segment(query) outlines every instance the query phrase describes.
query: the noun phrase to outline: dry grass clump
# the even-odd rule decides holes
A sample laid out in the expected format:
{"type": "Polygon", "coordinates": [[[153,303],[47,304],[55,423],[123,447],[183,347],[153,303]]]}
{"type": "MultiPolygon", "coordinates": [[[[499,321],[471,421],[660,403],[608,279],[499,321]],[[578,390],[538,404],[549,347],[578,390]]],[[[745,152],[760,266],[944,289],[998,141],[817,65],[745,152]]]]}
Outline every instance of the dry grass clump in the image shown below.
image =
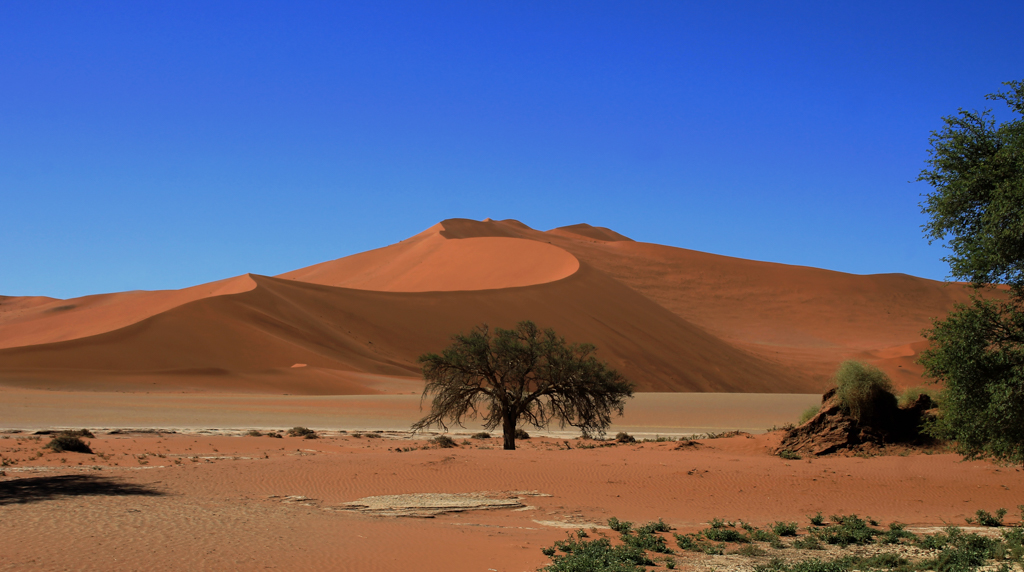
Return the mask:
{"type": "MultiPolygon", "coordinates": [[[[89,454],[93,453],[89,444],[83,441],[80,436],[82,432],[76,431],[68,431],[66,432],[61,432],[52,436],[50,442],[44,447],[50,449],[55,452],[76,452],[89,454]]],[[[85,430],[88,435],[93,435],[85,430]]]]}
{"type": "Polygon", "coordinates": [[[319,438],[315,431],[305,427],[296,426],[292,428],[287,431],[287,435],[293,437],[302,437],[306,439],[314,439],[319,438]]]}
{"type": "Polygon", "coordinates": [[[895,408],[895,399],[892,382],[886,374],[876,367],[854,360],[847,360],[840,365],[833,378],[837,388],[836,396],[845,411],[860,422],[865,423],[872,419],[882,408],[886,402],[890,402],[891,408],[895,408]]]}

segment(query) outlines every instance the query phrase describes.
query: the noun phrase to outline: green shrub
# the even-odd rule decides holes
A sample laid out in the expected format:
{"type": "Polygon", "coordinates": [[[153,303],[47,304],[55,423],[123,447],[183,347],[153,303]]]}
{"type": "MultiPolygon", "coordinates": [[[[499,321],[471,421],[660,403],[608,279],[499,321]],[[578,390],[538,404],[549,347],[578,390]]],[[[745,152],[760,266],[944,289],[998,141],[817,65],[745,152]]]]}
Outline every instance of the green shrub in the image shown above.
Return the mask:
{"type": "Polygon", "coordinates": [[[476,439],[489,439],[491,438],[491,434],[487,432],[479,432],[472,435],[471,438],[476,439]]]}
{"type": "Polygon", "coordinates": [[[778,454],[778,456],[784,459],[789,460],[801,460],[802,456],[795,452],[791,450],[787,449],[782,449],[778,454]]]}
{"type": "Polygon", "coordinates": [[[798,425],[802,425],[808,421],[812,418],[819,412],[820,408],[818,405],[809,407],[801,414],[798,425]]]}
{"type": "Polygon", "coordinates": [[[667,554],[673,553],[667,546],[664,538],[649,532],[641,532],[642,529],[637,529],[637,534],[623,533],[620,539],[627,545],[645,551],[650,551],[667,554]]]}
{"type": "Polygon", "coordinates": [[[687,551],[702,553],[710,555],[720,555],[724,553],[724,544],[715,545],[701,540],[695,535],[691,534],[682,535],[678,534],[674,534],[677,544],[682,550],[687,551]]]}
{"type": "Polygon", "coordinates": [[[81,438],[75,434],[70,432],[62,432],[52,436],[50,442],[45,447],[57,452],[77,452],[81,453],[92,454],[93,452],[88,444],[81,440],[81,438]]]}
{"type": "Polygon", "coordinates": [[[577,532],[575,539],[571,534],[566,541],[556,541],[553,547],[542,549],[542,552],[552,560],[552,564],[542,569],[549,572],[642,572],[644,566],[651,566],[655,563],[647,557],[644,550],[628,545],[612,547],[609,539],[583,540],[585,533],[577,532]],[[564,555],[556,554],[561,551],[564,555]]]}
{"type": "Polygon", "coordinates": [[[809,535],[795,540],[792,544],[792,548],[807,550],[819,550],[823,549],[820,541],[818,537],[814,535],[809,535]]]}
{"type": "Polygon", "coordinates": [[[520,440],[526,440],[530,439],[530,434],[521,428],[517,428],[514,433],[515,439],[520,440]]]}
{"type": "Polygon", "coordinates": [[[742,546],[732,553],[742,556],[749,557],[757,557],[764,556],[768,553],[766,551],[756,546],[751,544],[747,544],[742,546]]]}
{"type": "Polygon", "coordinates": [[[287,431],[287,435],[293,437],[316,438],[316,434],[314,430],[304,427],[297,426],[292,428],[287,431]]]}
{"type": "Polygon", "coordinates": [[[632,523],[628,521],[619,521],[616,517],[612,517],[608,519],[608,524],[609,528],[621,534],[625,534],[629,533],[632,529],[632,523]]]}
{"type": "Polygon", "coordinates": [[[853,360],[847,360],[840,365],[833,378],[837,388],[836,396],[843,410],[862,423],[869,420],[877,413],[876,409],[879,403],[886,400],[890,401],[895,405],[892,382],[885,373],[873,366],[853,360]]]}
{"type": "Polygon", "coordinates": [[[898,544],[903,538],[914,542],[917,538],[916,535],[904,529],[906,525],[896,522],[889,523],[889,530],[881,535],[878,540],[879,543],[884,544],[898,544]]]}
{"type": "Polygon", "coordinates": [[[811,524],[815,526],[823,526],[824,520],[822,513],[819,511],[814,515],[808,517],[811,524]]]}
{"type": "Polygon", "coordinates": [[[750,539],[754,541],[763,542],[772,542],[778,539],[778,535],[769,530],[756,529],[749,531],[750,539]]]}
{"type": "Polygon", "coordinates": [[[450,437],[446,435],[442,435],[432,438],[431,440],[434,444],[441,448],[453,448],[458,446],[456,442],[450,437]]]}
{"type": "Polygon", "coordinates": [[[771,525],[772,530],[776,535],[781,537],[786,536],[796,536],[798,527],[796,522],[785,522],[777,521],[771,525]]]}
{"type": "Polygon", "coordinates": [[[656,532],[670,532],[670,527],[660,519],[656,522],[652,521],[641,526],[636,529],[637,533],[642,534],[650,534],[656,532]]]}
{"type": "Polygon", "coordinates": [[[912,387],[903,391],[898,398],[898,404],[902,407],[906,407],[916,402],[921,395],[928,395],[933,401],[937,403],[939,393],[931,389],[919,387],[912,387]]]}
{"type": "MultiPolygon", "coordinates": [[[[1004,507],[997,510],[995,516],[985,511],[980,509],[976,511],[976,521],[980,526],[993,527],[999,527],[1003,526],[1003,519],[1008,511],[1004,507]]],[[[971,523],[969,519],[967,523],[971,523]]]]}
{"type": "Polygon", "coordinates": [[[742,543],[749,542],[749,539],[737,530],[732,528],[718,527],[706,528],[701,532],[707,539],[716,542],[727,542],[742,543]]]}
{"type": "Polygon", "coordinates": [[[619,443],[635,443],[636,439],[627,433],[625,432],[618,432],[615,437],[615,441],[619,443]]]}
{"type": "Polygon", "coordinates": [[[866,522],[854,515],[834,516],[831,518],[838,523],[827,527],[815,533],[824,541],[829,544],[845,547],[851,545],[864,545],[872,542],[879,531],[868,526],[866,522]]]}

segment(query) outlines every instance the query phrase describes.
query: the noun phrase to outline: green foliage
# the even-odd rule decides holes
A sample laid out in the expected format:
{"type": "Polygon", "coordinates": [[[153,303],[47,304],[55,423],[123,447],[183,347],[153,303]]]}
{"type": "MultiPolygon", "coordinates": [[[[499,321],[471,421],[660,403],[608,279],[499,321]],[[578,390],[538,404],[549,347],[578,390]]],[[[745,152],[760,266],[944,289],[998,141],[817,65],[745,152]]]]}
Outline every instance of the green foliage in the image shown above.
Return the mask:
{"type": "Polygon", "coordinates": [[[524,422],[543,428],[556,419],[563,429],[567,424],[581,429],[586,437],[594,433],[602,435],[611,422],[612,412],[622,414],[626,398],[632,397],[632,385],[615,371],[596,359],[594,346],[589,344],[569,344],[551,329],[540,330],[533,322],[523,321],[512,330],[496,328],[493,336],[486,325],[476,327],[467,334],[454,335],[452,344],[440,354],[429,353],[419,357],[426,384],[422,398],[432,397],[430,413],[411,427],[418,431],[435,424],[447,429],[447,422],[462,425],[464,419],[481,417],[487,430],[502,425],[505,449],[514,449],[518,422],[524,422]]]}
{"type": "Polygon", "coordinates": [[[740,547],[732,553],[742,556],[749,557],[757,557],[764,556],[768,553],[761,548],[751,544],[747,544],[740,547]]]}
{"type": "Polygon", "coordinates": [[[802,456],[795,452],[791,450],[787,449],[779,450],[778,457],[788,460],[801,460],[802,456]]]}
{"type": "Polygon", "coordinates": [[[802,425],[808,421],[816,415],[820,410],[820,406],[811,406],[803,411],[799,419],[798,425],[802,425]]]}
{"type": "Polygon", "coordinates": [[[718,519],[714,519],[711,523],[712,526],[701,531],[702,535],[709,540],[715,542],[724,542],[745,543],[751,540],[745,536],[739,531],[733,528],[734,524],[730,522],[727,527],[724,522],[718,519]]]}
{"type": "Polygon", "coordinates": [[[616,517],[612,517],[608,519],[608,524],[609,528],[621,534],[625,534],[629,533],[632,529],[632,522],[626,521],[619,521],[616,517]]]}
{"type": "Polygon", "coordinates": [[[287,431],[287,435],[291,437],[302,437],[308,439],[313,439],[317,438],[316,432],[308,428],[304,427],[297,426],[292,428],[287,431]]]}
{"type": "Polygon", "coordinates": [[[90,446],[86,443],[74,432],[62,432],[52,436],[51,441],[44,446],[56,452],[76,452],[89,454],[93,453],[90,446]]]}
{"type": "Polygon", "coordinates": [[[792,543],[792,548],[807,550],[821,550],[823,547],[817,535],[809,535],[802,538],[799,538],[792,543]]]}
{"type": "Polygon", "coordinates": [[[989,527],[999,527],[1003,526],[1003,519],[1008,511],[1004,507],[997,510],[995,515],[992,514],[980,509],[976,511],[976,520],[979,525],[989,527]]]}
{"type": "Polygon", "coordinates": [[[681,550],[702,553],[710,555],[720,555],[724,553],[724,544],[713,544],[700,539],[697,535],[689,534],[682,535],[678,534],[674,534],[678,546],[681,550]]]}
{"type": "Polygon", "coordinates": [[[950,264],[952,276],[979,286],[1001,283],[1017,287],[1024,284],[1024,151],[1024,82],[1012,81],[1003,84],[1010,87],[1009,91],[985,96],[991,100],[1001,100],[1019,117],[997,126],[989,111],[959,111],[957,115],[943,117],[944,128],[931,134],[930,169],[922,170],[917,180],[927,182],[934,189],[920,206],[929,219],[923,228],[930,241],[944,241],[953,254],[943,259],[950,264]]]}
{"type": "Polygon", "coordinates": [[[879,412],[876,409],[882,401],[890,401],[895,407],[895,400],[892,383],[888,376],[876,367],[854,360],[849,360],[841,363],[833,377],[837,387],[836,396],[845,411],[862,423],[866,422],[879,412]]]}
{"type": "Polygon", "coordinates": [[[953,253],[946,258],[954,278],[970,281],[976,290],[970,305],[960,305],[944,320],[936,321],[924,336],[932,343],[919,360],[928,376],[946,385],[940,397],[942,415],[930,428],[931,435],[955,441],[957,451],[968,458],[990,457],[1005,462],[1024,463],[1024,82],[1011,81],[1007,92],[992,94],[987,99],[1003,101],[1017,117],[998,126],[988,111],[959,111],[957,115],[944,117],[945,128],[932,133],[929,166],[918,178],[934,187],[921,207],[930,218],[924,229],[929,240],[942,240],[953,253]],[[991,284],[1009,285],[1009,292],[992,292],[991,284]]]}
{"type": "Polygon", "coordinates": [[[651,521],[637,528],[637,532],[641,534],[650,534],[656,532],[670,532],[670,527],[660,519],[657,521],[651,521]]]}
{"type": "Polygon", "coordinates": [[[586,534],[578,532],[575,538],[571,535],[564,541],[556,541],[553,547],[542,549],[543,553],[552,559],[552,564],[542,569],[549,572],[640,572],[644,570],[643,566],[655,565],[653,561],[648,558],[643,550],[634,546],[622,545],[613,547],[608,539],[584,540],[586,534]]]}
{"type": "Polygon", "coordinates": [[[833,516],[833,520],[837,523],[823,528],[814,533],[824,541],[829,544],[842,546],[870,544],[879,533],[879,531],[868,526],[866,522],[855,515],[833,516]]]}
{"type": "Polygon", "coordinates": [[[878,541],[881,544],[897,544],[905,539],[912,542],[918,539],[916,535],[906,530],[904,524],[896,522],[889,523],[889,530],[883,533],[879,536],[878,541]]]}
{"type": "Polygon", "coordinates": [[[911,387],[903,391],[898,398],[898,405],[901,407],[906,407],[916,402],[920,395],[927,395],[931,398],[933,402],[938,402],[939,395],[937,391],[931,389],[919,387],[911,387]]]}
{"type": "Polygon", "coordinates": [[[784,522],[778,521],[772,524],[772,531],[777,535],[781,537],[788,536],[796,536],[798,527],[797,522],[784,522]]]}
{"type": "Polygon", "coordinates": [[[808,517],[811,524],[815,526],[822,526],[824,523],[824,517],[820,511],[814,515],[808,517]]]}

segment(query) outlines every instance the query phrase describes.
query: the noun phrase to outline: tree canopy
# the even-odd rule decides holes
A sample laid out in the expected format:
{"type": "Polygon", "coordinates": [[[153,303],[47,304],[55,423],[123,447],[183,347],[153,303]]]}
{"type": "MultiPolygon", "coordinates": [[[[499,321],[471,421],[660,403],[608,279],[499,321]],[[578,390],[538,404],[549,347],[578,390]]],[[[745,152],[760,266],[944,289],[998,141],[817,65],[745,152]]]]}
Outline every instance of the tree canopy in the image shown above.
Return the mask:
{"type": "Polygon", "coordinates": [[[593,354],[597,348],[587,343],[569,344],[551,329],[540,330],[533,322],[525,321],[510,330],[495,328],[493,335],[487,325],[477,326],[468,333],[453,336],[451,345],[440,354],[428,353],[419,357],[426,384],[422,399],[432,396],[430,413],[412,426],[415,431],[434,425],[447,429],[449,422],[462,426],[464,419],[480,417],[489,431],[501,424],[504,434],[504,449],[515,449],[515,432],[520,421],[544,428],[553,420],[579,428],[585,434],[603,434],[611,422],[612,413],[623,414],[625,399],[632,396],[632,385],[617,372],[598,360],[593,354]]]}
{"type": "Polygon", "coordinates": [[[918,178],[934,187],[921,207],[931,220],[923,227],[929,240],[943,240],[952,252],[945,260],[950,264],[952,277],[971,282],[974,291],[970,305],[958,304],[953,312],[943,320],[937,320],[925,335],[932,345],[919,360],[925,368],[925,374],[945,384],[940,400],[942,415],[931,430],[938,436],[954,440],[959,452],[970,458],[987,457],[1024,464],[1024,118],[1024,82],[1010,81],[1009,91],[986,96],[1004,102],[1018,118],[998,124],[988,110],[980,112],[959,110],[959,114],[943,118],[946,127],[932,134],[929,167],[918,178]]]}

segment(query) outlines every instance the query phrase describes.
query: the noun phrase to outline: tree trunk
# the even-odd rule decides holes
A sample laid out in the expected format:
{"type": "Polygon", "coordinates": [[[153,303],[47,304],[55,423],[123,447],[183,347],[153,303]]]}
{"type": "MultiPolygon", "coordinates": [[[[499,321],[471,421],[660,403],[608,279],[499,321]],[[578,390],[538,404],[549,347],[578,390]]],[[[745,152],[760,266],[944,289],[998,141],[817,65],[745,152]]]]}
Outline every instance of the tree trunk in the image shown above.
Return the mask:
{"type": "Polygon", "coordinates": [[[503,422],[504,446],[504,450],[515,450],[515,442],[516,420],[512,415],[507,412],[503,414],[502,420],[503,422]]]}

